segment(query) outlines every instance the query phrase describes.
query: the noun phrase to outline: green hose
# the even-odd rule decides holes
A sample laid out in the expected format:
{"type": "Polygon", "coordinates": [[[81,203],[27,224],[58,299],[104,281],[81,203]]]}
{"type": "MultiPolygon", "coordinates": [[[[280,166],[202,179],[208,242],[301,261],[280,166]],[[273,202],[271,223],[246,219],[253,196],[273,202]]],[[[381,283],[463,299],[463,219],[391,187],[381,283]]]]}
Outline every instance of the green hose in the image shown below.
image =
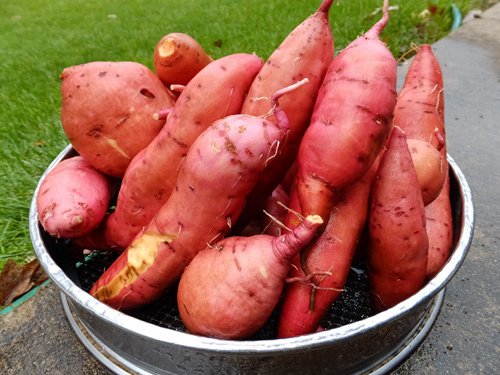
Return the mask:
{"type": "Polygon", "coordinates": [[[36,287],[32,289],[21,297],[17,299],[9,305],[4,307],[0,310],[0,316],[5,315],[13,311],[23,303],[32,297],[38,292],[41,287],[48,285],[51,281],[51,279],[48,279],[36,287]]]}
{"type": "Polygon", "coordinates": [[[452,17],[452,22],[451,26],[450,31],[453,31],[457,29],[461,25],[462,21],[462,15],[460,10],[457,5],[453,3],[450,7],[451,7],[452,17]]]}

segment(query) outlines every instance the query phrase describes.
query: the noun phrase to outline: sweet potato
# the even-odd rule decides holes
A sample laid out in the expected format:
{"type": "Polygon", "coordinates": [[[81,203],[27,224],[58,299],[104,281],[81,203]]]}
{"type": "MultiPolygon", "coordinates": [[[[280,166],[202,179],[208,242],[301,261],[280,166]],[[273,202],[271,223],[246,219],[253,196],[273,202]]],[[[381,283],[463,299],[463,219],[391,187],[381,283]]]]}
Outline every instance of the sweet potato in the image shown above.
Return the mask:
{"type": "Polygon", "coordinates": [[[167,87],[173,84],[185,85],[201,70],[213,60],[196,40],[188,34],[177,32],[175,33],[170,33],[162,37],[155,47],[153,56],[154,66],[157,75],[160,79],[167,87]]]}
{"type": "MultiPolygon", "coordinates": [[[[248,219],[252,217],[263,208],[266,199],[281,181],[296,158],[299,145],[310,119],[317,93],[325,75],[327,69],[333,59],[334,45],[328,15],[333,0],[323,0],[318,10],[300,24],[284,39],[280,45],[271,55],[253,83],[242,108],[242,113],[259,116],[267,115],[271,110],[271,95],[278,89],[306,77],[309,79],[310,83],[281,100],[281,106],[289,118],[290,132],[276,157],[269,163],[248,199],[249,203],[246,208],[240,221],[244,225],[248,219]]],[[[274,121],[271,115],[268,120],[274,121]]]]}
{"type": "Polygon", "coordinates": [[[324,221],[318,216],[313,215],[306,218],[294,230],[278,237],[266,235],[258,235],[250,237],[242,237],[238,236],[226,238],[213,247],[209,247],[198,253],[186,269],[180,280],[177,297],[181,319],[190,333],[224,339],[240,339],[248,337],[260,329],[268,319],[278,302],[286,279],[289,266],[293,258],[312,238],[317,228],[324,221]]]}
{"type": "Polygon", "coordinates": [[[98,226],[104,217],[110,202],[111,182],[109,178],[95,169],[82,156],[75,156],[61,162],[47,174],[41,183],[37,197],[37,206],[38,218],[43,228],[51,235],[55,237],[72,238],[81,236],[88,233],[98,226]]]}
{"type": "MultiPolygon", "coordinates": [[[[214,244],[222,239],[240,215],[247,195],[251,190],[269,157],[275,154],[275,149],[288,131],[287,117],[277,105],[274,110],[279,120],[276,124],[255,116],[241,115],[232,115],[217,121],[200,135],[189,150],[184,161],[181,165],[176,185],[170,197],[151,221],[136,237],[131,244],[105,272],[94,285],[90,292],[93,296],[117,309],[130,309],[150,302],[157,298],[175,281],[179,278],[183,270],[195,255],[209,244],[214,244]]],[[[304,83],[300,83],[279,91],[274,96],[275,103],[280,96],[304,83]]]]}
{"type": "Polygon", "coordinates": [[[426,206],[427,222],[426,226],[429,238],[427,277],[431,278],[440,270],[448,258],[451,251],[452,241],[452,230],[453,226],[451,212],[451,204],[449,194],[449,168],[447,160],[446,133],[444,118],[444,86],[441,68],[439,62],[434,54],[430,45],[420,45],[418,51],[411,64],[405,79],[403,87],[398,97],[394,115],[394,124],[400,126],[405,132],[408,138],[414,138],[428,142],[441,151],[442,158],[441,169],[445,179],[439,196],[426,206]]]}
{"type": "Polygon", "coordinates": [[[133,62],[93,62],[64,69],[61,75],[61,86],[62,98],[61,117],[63,129],[74,148],[94,167],[104,173],[121,178],[135,155],[150,143],[163,127],[165,120],[155,120],[152,115],[157,111],[173,106],[173,100],[160,80],[144,65],[133,62]]]}
{"type": "Polygon", "coordinates": [[[166,125],[150,144],[134,158],[124,175],[115,210],[105,222],[101,247],[108,248],[118,247],[122,249],[128,246],[133,238],[144,226],[148,224],[155,214],[167,200],[174,189],[180,165],[196,138],[215,121],[229,115],[239,113],[244,99],[252,81],[264,63],[257,55],[239,53],[226,56],[215,61],[207,66],[184,88],[167,120],[166,125]]]}
{"type": "Polygon", "coordinates": [[[442,151],[443,155],[446,155],[446,148],[443,148],[443,138],[445,138],[444,113],[444,88],[441,68],[439,63],[434,54],[430,45],[425,44],[418,47],[418,51],[412,62],[408,71],[402,88],[398,95],[394,113],[393,125],[400,127],[406,134],[407,139],[420,139],[430,143],[442,151]],[[437,131],[438,137],[435,136],[437,131]]]}
{"type": "MultiPolygon", "coordinates": [[[[440,173],[436,173],[436,153],[431,151],[427,146],[427,152],[420,152],[416,166],[422,188],[428,190],[423,193],[425,206],[431,203],[437,196],[441,190],[448,169],[446,157],[444,115],[444,89],[441,69],[439,63],[434,54],[430,45],[424,44],[419,47],[407,73],[404,84],[398,96],[394,113],[394,125],[399,126],[406,134],[409,145],[412,141],[414,147],[419,142],[414,139],[428,143],[441,152],[441,159],[438,164],[440,173]],[[430,168],[420,169],[423,165],[434,166],[430,168]],[[432,184],[423,183],[424,179],[432,184]]],[[[409,147],[415,160],[416,155],[415,148],[409,147]]],[[[424,151],[424,146],[420,142],[419,150],[424,151]]]]}
{"type": "Polygon", "coordinates": [[[291,337],[314,332],[318,329],[321,320],[328,309],[341,293],[346,281],[359,237],[367,220],[370,192],[372,184],[378,165],[377,159],[365,175],[359,180],[343,189],[337,197],[324,231],[294,259],[294,267],[290,268],[289,283],[286,287],[278,325],[278,338],[291,337]]]}
{"type": "Polygon", "coordinates": [[[453,237],[453,227],[450,197],[450,184],[449,177],[447,174],[440,194],[433,202],[425,207],[426,221],[426,229],[429,240],[429,245],[426,275],[429,280],[436,275],[441,269],[449,258],[452,249],[453,237]]]}
{"type": "Polygon", "coordinates": [[[424,203],[424,205],[427,205],[436,199],[442,189],[446,172],[447,172],[445,156],[440,153],[435,147],[428,142],[418,139],[407,139],[408,148],[409,148],[414,166],[417,173],[418,180],[424,203]]]}
{"type": "MultiPolygon", "coordinates": [[[[292,207],[304,216],[313,213],[328,218],[334,199],[335,192],[359,179],[370,167],[385,143],[389,132],[396,98],[396,86],[397,64],[390,51],[378,37],[389,20],[388,0],[385,0],[383,16],[369,31],[352,42],[333,59],[319,92],[310,124],[301,142],[297,158],[298,168],[295,189],[292,193],[292,199],[299,207],[292,207]]],[[[287,225],[293,227],[295,218],[292,214],[287,225]]]]}
{"type": "Polygon", "coordinates": [[[417,292],[424,285],[427,261],[428,237],[426,232],[425,211],[416,173],[407,144],[404,132],[398,127],[394,127],[385,152],[382,156],[376,178],[373,185],[371,205],[369,215],[369,278],[372,290],[374,307],[378,310],[384,310],[393,306],[417,292]]]}

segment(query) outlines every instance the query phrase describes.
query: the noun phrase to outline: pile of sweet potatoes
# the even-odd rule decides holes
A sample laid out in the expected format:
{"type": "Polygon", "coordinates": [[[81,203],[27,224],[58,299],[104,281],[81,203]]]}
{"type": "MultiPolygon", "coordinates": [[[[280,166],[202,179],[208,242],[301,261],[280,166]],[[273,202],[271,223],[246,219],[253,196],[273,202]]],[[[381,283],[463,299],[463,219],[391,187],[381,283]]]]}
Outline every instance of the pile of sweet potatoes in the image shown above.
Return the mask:
{"type": "Polygon", "coordinates": [[[178,309],[188,332],[225,339],[244,339],[261,329],[273,311],[279,310],[277,337],[290,337],[317,331],[327,309],[341,295],[354,257],[367,263],[374,311],[390,308],[417,292],[446,262],[452,248],[452,224],[444,114],[443,80],[439,63],[428,45],[419,46],[401,90],[396,91],[397,62],[380,37],[389,20],[389,3],[385,0],[380,20],[335,56],[328,11],[334,0],[323,0],[316,11],[290,33],[265,62],[254,53],[238,53],[215,59],[208,55],[197,41],[187,34],[173,33],[163,36],[152,52],[155,72],[135,62],[91,62],[62,71],[62,126],[78,156],[63,161],[48,173],[39,188],[37,200],[39,223],[52,236],[70,239],[73,251],[114,251],[120,254],[89,291],[92,296],[114,308],[124,310],[137,308],[158,299],[167,289],[178,288],[178,309]]]}

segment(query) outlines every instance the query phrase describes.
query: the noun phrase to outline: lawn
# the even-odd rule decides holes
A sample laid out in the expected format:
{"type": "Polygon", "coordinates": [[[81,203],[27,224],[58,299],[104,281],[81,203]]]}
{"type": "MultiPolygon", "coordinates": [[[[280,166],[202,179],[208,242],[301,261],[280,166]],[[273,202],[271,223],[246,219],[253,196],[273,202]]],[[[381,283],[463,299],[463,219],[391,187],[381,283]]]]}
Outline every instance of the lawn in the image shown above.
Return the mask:
{"type": "MultiPolygon", "coordinates": [[[[59,89],[59,75],[64,67],[96,60],[133,60],[152,67],[152,52],[155,44],[165,34],[175,31],[188,33],[197,39],[214,58],[237,52],[254,52],[266,59],[294,27],[315,10],[320,1],[252,0],[243,1],[171,0],[136,0],[130,1],[108,0],[5,0],[0,3],[0,130],[2,134],[0,142],[0,268],[9,257],[21,262],[33,256],[28,230],[28,211],[32,195],[39,177],[50,162],[67,143],[59,119],[60,96],[59,89]]],[[[447,34],[452,22],[450,7],[451,1],[418,1],[390,1],[399,8],[391,12],[391,20],[382,37],[398,59],[415,44],[431,43],[447,34]]],[[[369,28],[380,16],[376,11],[383,1],[370,0],[356,1],[338,0],[332,9],[330,16],[337,52],[358,35],[369,28]]],[[[464,14],[473,7],[483,5],[484,0],[468,1],[454,1],[464,14]]]]}

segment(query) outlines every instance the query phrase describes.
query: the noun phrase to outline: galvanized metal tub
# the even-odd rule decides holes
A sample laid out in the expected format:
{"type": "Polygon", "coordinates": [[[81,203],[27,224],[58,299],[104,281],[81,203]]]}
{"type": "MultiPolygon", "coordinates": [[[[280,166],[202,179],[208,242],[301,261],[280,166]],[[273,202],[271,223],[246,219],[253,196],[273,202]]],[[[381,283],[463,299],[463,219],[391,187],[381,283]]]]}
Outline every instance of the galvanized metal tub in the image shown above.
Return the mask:
{"type": "Polygon", "coordinates": [[[472,240],[474,224],[474,213],[471,192],[465,177],[453,159],[449,155],[451,190],[454,225],[454,250],[444,268],[417,293],[389,310],[376,314],[371,314],[354,300],[367,292],[357,290],[363,272],[353,268],[352,273],[354,280],[348,288],[353,294],[338,303],[331,315],[335,321],[324,331],[289,339],[271,339],[264,334],[245,341],[221,340],[201,337],[185,333],[176,312],[172,298],[161,301],[149,308],[127,314],[113,309],[91,297],[87,292],[93,278],[92,267],[106,267],[91,258],[78,263],[71,257],[63,242],[50,238],[39,225],[36,210],[36,199],[41,181],[57,163],[75,153],[69,145],[50,165],[41,179],[33,197],[30,212],[30,232],[36,255],[46,272],[60,289],[63,308],[76,334],[94,356],[114,373],[169,374],[354,374],[364,373],[381,374],[392,369],[409,356],[430,330],[442,305],[446,286],[464,261],[472,240]],[[342,314],[352,315],[343,320],[342,314]]]}

